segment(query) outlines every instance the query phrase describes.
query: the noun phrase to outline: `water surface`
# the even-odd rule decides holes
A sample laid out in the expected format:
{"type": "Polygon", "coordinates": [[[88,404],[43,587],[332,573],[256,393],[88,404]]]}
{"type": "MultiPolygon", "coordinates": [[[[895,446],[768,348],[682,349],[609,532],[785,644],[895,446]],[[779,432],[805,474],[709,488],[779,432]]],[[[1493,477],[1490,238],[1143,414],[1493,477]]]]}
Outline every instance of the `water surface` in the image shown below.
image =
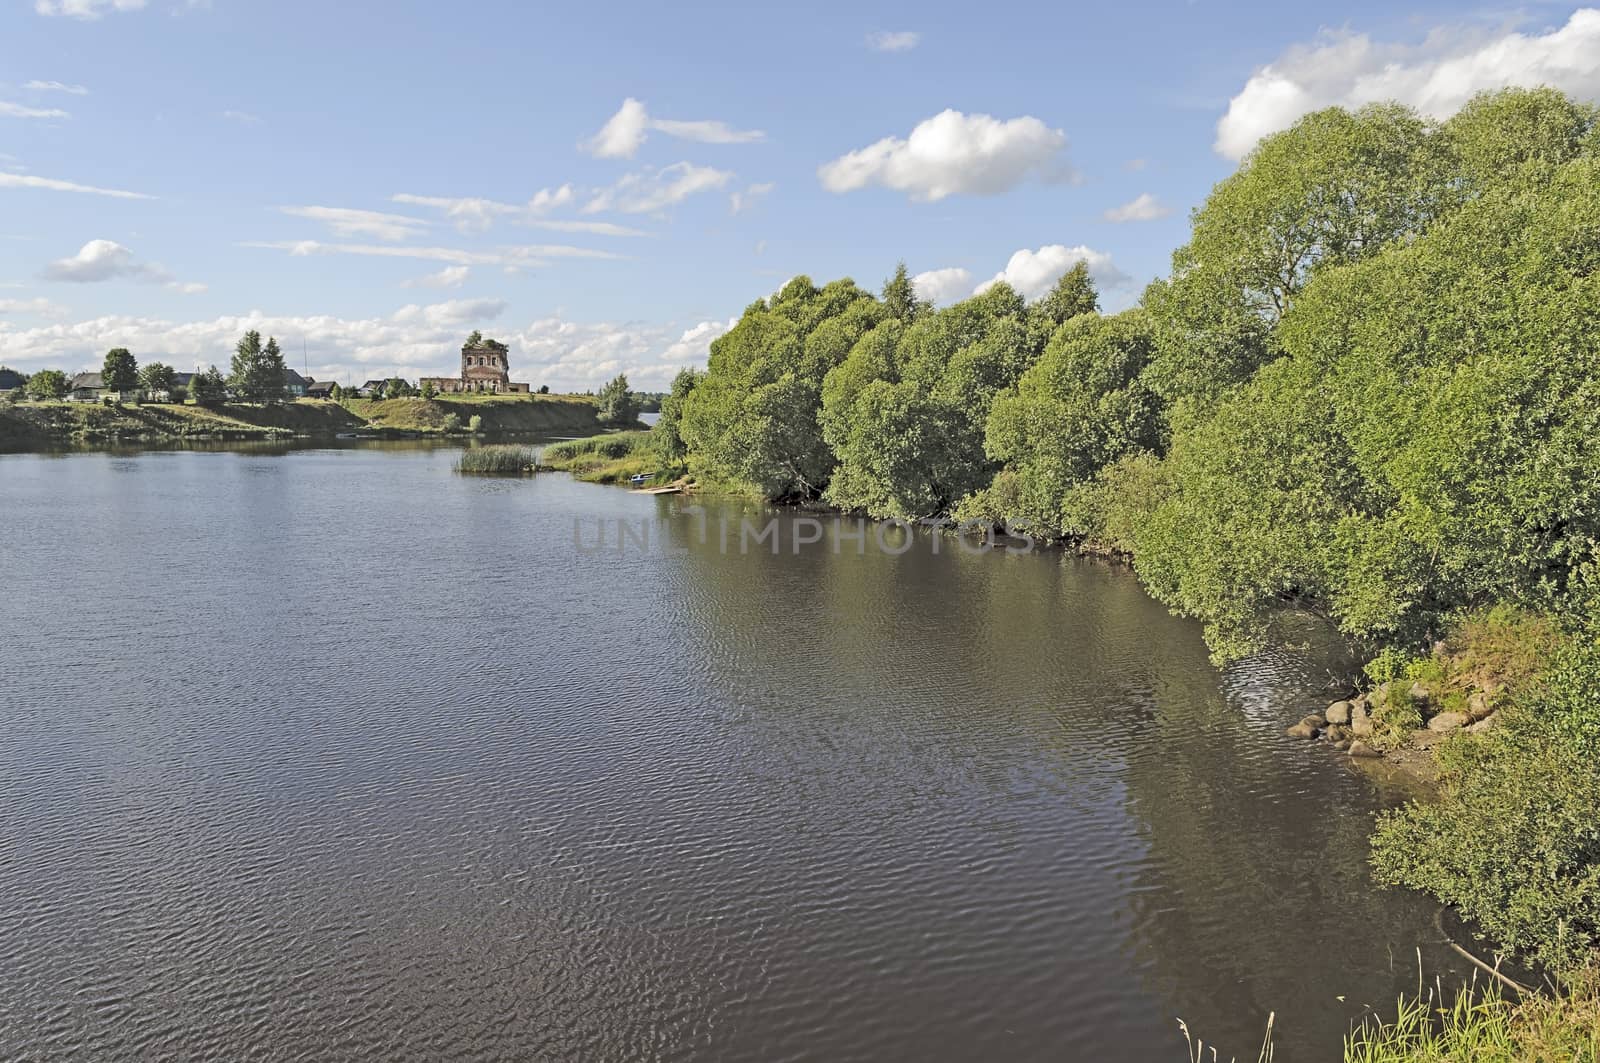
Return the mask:
{"type": "Polygon", "coordinates": [[[1432,906],[1369,886],[1364,839],[1382,795],[1328,752],[1282,738],[1284,723],[1326,698],[1327,664],[1310,655],[1271,657],[1222,675],[1209,665],[1195,625],[1168,617],[1125,572],[1048,553],[967,552],[921,539],[901,555],[828,538],[793,553],[794,516],[781,517],[782,551],[738,549],[740,509],[577,484],[562,476],[495,481],[454,476],[447,449],[365,449],[0,457],[0,541],[10,562],[0,612],[6,670],[0,708],[0,1058],[258,1059],[1181,1060],[1175,1017],[1244,1059],[1275,1009],[1281,1061],[1334,1059],[1350,1018],[1415,983],[1415,947],[1431,938],[1432,906]],[[652,537],[615,551],[617,520],[652,537]]]}

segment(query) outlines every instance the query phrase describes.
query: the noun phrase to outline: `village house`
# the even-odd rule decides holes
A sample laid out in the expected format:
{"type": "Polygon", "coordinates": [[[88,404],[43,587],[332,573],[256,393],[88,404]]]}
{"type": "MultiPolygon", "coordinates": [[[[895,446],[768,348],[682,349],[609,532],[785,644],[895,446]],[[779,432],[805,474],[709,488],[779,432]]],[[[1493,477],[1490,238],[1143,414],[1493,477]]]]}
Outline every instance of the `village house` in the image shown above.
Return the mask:
{"type": "Polygon", "coordinates": [[[326,399],[331,398],[333,389],[337,386],[335,381],[326,380],[324,381],[311,381],[307,383],[305,390],[306,396],[311,398],[326,399]]]}

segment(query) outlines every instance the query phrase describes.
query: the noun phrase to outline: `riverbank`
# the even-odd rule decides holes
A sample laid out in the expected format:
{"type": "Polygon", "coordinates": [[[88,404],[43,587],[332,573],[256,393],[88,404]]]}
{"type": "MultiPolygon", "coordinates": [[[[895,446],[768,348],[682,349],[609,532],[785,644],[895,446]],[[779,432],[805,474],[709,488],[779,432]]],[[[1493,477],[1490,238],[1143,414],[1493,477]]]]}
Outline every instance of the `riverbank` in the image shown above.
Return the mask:
{"type": "Polygon", "coordinates": [[[0,404],[0,449],[15,450],[105,444],[187,441],[258,441],[299,438],[334,438],[345,435],[399,438],[458,435],[493,438],[588,434],[599,430],[597,407],[589,396],[450,396],[344,401],[301,399],[273,405],[231,403],[208,406],[171,404],[117,405],[59,402],[0,404]]]}

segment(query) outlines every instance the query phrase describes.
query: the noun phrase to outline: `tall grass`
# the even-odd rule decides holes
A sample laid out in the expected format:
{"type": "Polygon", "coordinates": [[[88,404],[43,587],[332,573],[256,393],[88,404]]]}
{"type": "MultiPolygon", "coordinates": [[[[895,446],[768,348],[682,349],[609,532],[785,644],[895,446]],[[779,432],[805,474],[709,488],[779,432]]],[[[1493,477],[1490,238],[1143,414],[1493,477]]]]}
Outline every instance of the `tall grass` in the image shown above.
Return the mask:
{"type": "MultiPolygon", "coordinates": [[[[1189,1063],[1222,1063],[1219,1051],[1215,1046],[1211,1046],[1208,1052],[1204,1041],[1193,1037],[1187,1025],[1182,1019],[1178,1019],[1178,1024],[1188,1045],[1189,1063]]],[[[1259,1051],[1257,1063],[1273,1063],[1274,1053],[1272,1038],[1276,1012],[1269,1014],[1263,1042],[1259,1051]]],[[[1236,1058],[1230,1058],[1229,1063],[1237,1063],[1236,1058]]]]}
{"type": "Polygon", "coordinates": [[[515,445],[492,445],[468,449],[462,452],[454,466],[456,472],[481,475],[519,475],[531,471],[535,465],[535,451],[530,447],[515,445]]]}
{"type": "Polygon", "coordinates": [[[651,446],[652,434],[648,431],[629,431],[566,441],[550,445],[544,450],[544,457],[548,462],[567,464],[586,458],[602,460],[617,460],[631,456],[651,446]]]}

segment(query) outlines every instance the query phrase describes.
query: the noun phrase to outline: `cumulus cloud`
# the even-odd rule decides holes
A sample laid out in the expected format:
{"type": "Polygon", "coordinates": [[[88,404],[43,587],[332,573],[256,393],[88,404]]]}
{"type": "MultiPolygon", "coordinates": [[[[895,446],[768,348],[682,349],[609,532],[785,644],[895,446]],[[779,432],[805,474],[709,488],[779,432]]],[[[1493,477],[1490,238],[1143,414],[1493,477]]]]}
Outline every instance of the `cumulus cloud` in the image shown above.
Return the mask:
{"type": "Polygon", "coordinates": [[[463,265],[458,266],[449,266],[435,273],[403,282],[402,287],[417,288],[452,289],[461,287],[470,276],[470,267],[463,265]]]}
{"type": "Polygon", "coordinates": [[[774,182],[749,184],[745,189],[733,192],[730,196],[730,208],[732,213],[737,214],[749,209],[772,192],[776,187],[774,182]]]}
{"type": "Polygon", "coordinates": [[[411,238],[427,226],[426,222],[407,216],[355,209],[319,206],[292,206],[278,208],[286,215],[317,221],[327,225],[333,234],[342,237],[368,237],[397,242],[411,238]]]}
{"type": "MultiPolygon", "coordinates": [[[[0,343],[8,364],[25,372],[48,367],[71,369],[98,366],[106,348],[123,345],[136,353],[159,352],[175,366],[225,365],[239,336],[248,330],[306,341],[312,376],[352,383],[387,376],[453,375],[459,368],[459,348],[466,331],[504,315],[498,300],[455,300],[431,305],[408,305],[385,317],[347,319],[323,315],[279,316],[256,311],[191,322],[132,316],[112,316],[19,329],[0,318],[0,343]]],[[[687,328],[665,324],[578,322],[547,316],[519,328],[498,326],[494,334],[510,346],[511,377],[560,390],[595,389],[622,371],[641,390],[664,390],[679,368],[704,365],[711,341],[726,331],[734,321],[702,321],[687,328]]]]}
{"type": "Polygon", "coordinates": [[[1052,180],[1073,175],[1065,157],[1066,134],[1029,115],[1004,121],[985,114],[968,115],[954,110],[947,110],[918,124],[907,138],[889,137],[823,165],[818,172],[824,187],[837,194],[877,185],[908,193],[914,201],[937,201],[953,194],[992,195],[1003,193],[1033,175],[1052,180]]]}
{"type": "Polygon", "coordinates": [[[70,113],[64,110],[52,108],[35,108],[12,102],[0,100],[0,116],[28,119],[59,119],[70,118],[70,113]]]}
{"type": "Polygon", "coordinates": [[[398,324],[424,323],[433,327],[458,326],[497,319],[507,308],[505,300],[481,298],[475,299],[452,300],[424,306],[414,304],[403,307],[394,314],[393,319],[398,324]]]}
{"type": "Polygon", "coordinates": [[[370,257],[385,257],[434,261],[458,265],[488,265],[515,269],[545,266],[554,258],[618,259],[626,257],[605,251],[562,245],[525,245],[505,247],[489,251],[471,251],[463,249],[426,246],[328,243],[312,240],[299,241],[249,241],[240,245],[245,247],[285,251],[296,257],[339,254],[370,257]]]}
{"type": "Polygon", "coordinates": [[[158,265],[139,260],[129,248],[110,240],[98,239],[87,242],[75,255],[52,262],[41,274],[47,280],[75,283],[96,283],[120,279],[162,285],[181,294],[197,294],[207,289],[203,284],[177,281],[168,270],[158,265]]]}
{"type": "Polygon", "coordinates": [[[88,96],[89,90],[82,85],[68,84],[57,81],[31,80],[24,84],[24,88],[31,91],[48,92],[59,92],[71,95],[80,96],[88,96]]]}
{"type": "Polygon", "coordinates": [[[68,17],[86,21],[96,20],[109,12],[124,12],[141,10],[146,7],[147,0],[36,0],[35,9],[39,15],[68,17]]]}
{"type": "Polygon", "coordinates": [[[1420,45],[1376,42],[1367,35],[1345,31],[1325,32],[1315,43],[1293,46],[1279,59],[1257,70],[1233,99],[1217,126],[1214,149],[1226,158],[1241,159],[1263,136],[1284,129],[1309,112],[1332,105],[1353,107],[1394,98],[1438,119],[1452,114],[1478,92],[1512,86],[1550,85],[1584,99],[1600,96],[1600,9],[1580,8],[1562,26],[1539,34],[1451,25],[1434,30],[1420,45]]]}
{"type": "Polygon", "coordinates": [[[1103,215],[1106,220],[1116,223],[1141,222],[1161,219],[1171,214],[1171,208],[1161,203],[1154,195],[1144,192],[1128,203],[1107,210],[1103,215]]]}
{"type": "Polygon", "coordinates": [[[873,50],[881,52],[900,52],[912,50],[920,43],[920,33],[913,31],[899,31],[893,32],[884,31],[869,34],[866,39],[867,46],[873,50]]]}
{"type": "Polygon", "coordinates": [[[1071,268],[1081,262],[1086,264],[1092,277],[1102,289],[1121,287],[1131,279],[1115,266],[1110,255],[1085,246],[1069,247],[1057,244],[1043,246],[1037,250],[1023,249],[1014,253],[1002,271],[976,288],[973,294],[981,294],[997,283],[1006,282],[1026,299],[1035,299],[1047,293],[1059,278],[1071,268]]]}
{"type": "Polygon", "coordinates": [[[30,188],[98,195],[115,198],[141,200],[150,200],[156,197],[140,193],[89,186],[69,181],[10,173],[0,173],[0,188],[30,188]]]}
{"type": "Polygon", "coordinates": [[[971,292],[973,279],[971,272],[965,268],[951,267],[919,273],[911,278],[913,286],[918,296],[935,304],[945,304],[960,300],[971,292]]]}
{"type": "Polygon", "coordinates": [[[757,130],[737,130],[721,120],[677,120],[652,118],[643,102],[629,97],[597,133],[580,144],[582,150],[598,158],[632,158],[647,138],[650,131],[658,131],[677,138],[712,144],[735,144],[755,142],[766,138],[764,132],[757,130]]]}
{"type": "Polygon", "coordinates": [[[582,209],[585,214],[613,210],[625,213],[653,213],[678,204],[700,192],[723,188],[735,176],[730,172],[681,162],[663,168],[625,175],[613,185],[596,193],[582,209]]]}

